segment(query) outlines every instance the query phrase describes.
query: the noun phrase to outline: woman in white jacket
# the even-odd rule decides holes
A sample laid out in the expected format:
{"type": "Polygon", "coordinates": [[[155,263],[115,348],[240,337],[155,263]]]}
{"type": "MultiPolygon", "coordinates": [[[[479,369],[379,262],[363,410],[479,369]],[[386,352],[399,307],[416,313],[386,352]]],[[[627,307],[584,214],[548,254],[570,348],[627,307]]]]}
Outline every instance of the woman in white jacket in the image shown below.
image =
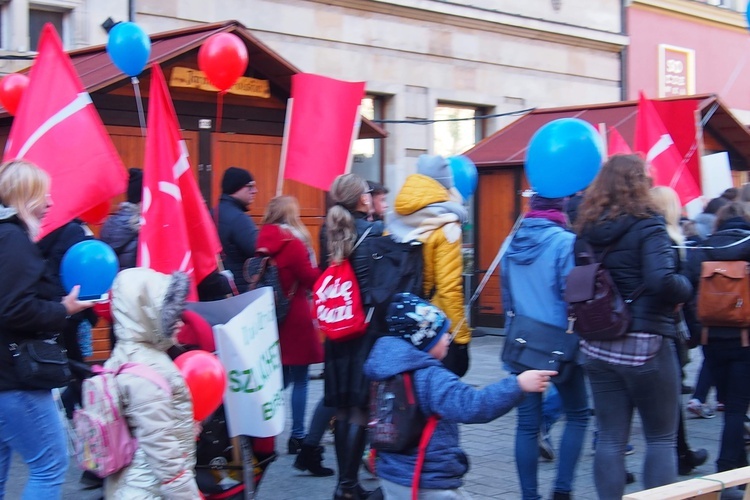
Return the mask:
{"type": "Polygon", "coordinates": [[[105,498],[118,500],[151,499],[195,499],[200,498],[194,475],[196,446],[191,395],[181,374],[166,352],[175,343],[173,337],[181,325],[181,318],[188,290],[188,277],[181,272],[169,276],[144,268],[134,268],[119,272],[112,288],[112,312],[117,343],[105,367],[114,371],[125,363],[134,362],[150,366],[165,378],[171,389],[171,395],[149,380],[133,374],[124,373],[117,376],[123,411],[133,435],[138,441],[138,448],[130,465],[105,479],[105,498]]]}

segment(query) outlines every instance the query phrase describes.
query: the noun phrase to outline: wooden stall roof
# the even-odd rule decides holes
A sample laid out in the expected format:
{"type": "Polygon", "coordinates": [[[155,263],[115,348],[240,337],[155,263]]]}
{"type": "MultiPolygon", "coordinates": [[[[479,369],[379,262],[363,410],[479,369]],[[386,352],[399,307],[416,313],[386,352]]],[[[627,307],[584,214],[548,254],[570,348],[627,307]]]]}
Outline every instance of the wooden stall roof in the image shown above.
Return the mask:
{"type": "MultiPolygon", "coordinates": [[[[198,25],[149,35],[152,43],[150,58],[141,78],[149,74],[151,63],[157,63],[163,66],[185,58],[189,52],[198,50],[205,40],[216,33],[227,32],[235,34],[243,40],[247,48],[250,62],[249,69],[270,81],[273,94],[285,101],[291,91],[291,76],[302,72],[261,42],[243,25],[237,21],[231,20],[222,22],[198,25]]],[[[105,44],[70,51],[69,54],[76,70],[85,88],[90,94],[105,93],[130,83],[130,78],[119,70],[112,62],[107,53],[105,44]]],[[[385,130],[363,116],[359,138],[382,138],[387,136],[385,130]]],[[[0,122],[7,121],[12,117],[0,106],[0,122]]],[[[30,67],[20,71],[24,73],[29,71],[30,67]]]]}
{"type": "MultiPolygon", "coordinates": [[[[638,101],[619,102],[559,108],[535,109],[482,141],[465,153],[478,167],[507,167],[523,165],[527,147],[532,136],[538,129],[552,120],[569,117],[582,119],[596,126],[604,122],[608,128],[614,126],[631,146],[634,138],[638,101]]],[[[731,167],[736,170],[750,170],[750,132],[729,110],[714,93],[681,97],[659,99],[659,101],[684,100],[698,100],[698,109],[705,121],[704,132],[710,133],[729,152],[731,167]]]]}

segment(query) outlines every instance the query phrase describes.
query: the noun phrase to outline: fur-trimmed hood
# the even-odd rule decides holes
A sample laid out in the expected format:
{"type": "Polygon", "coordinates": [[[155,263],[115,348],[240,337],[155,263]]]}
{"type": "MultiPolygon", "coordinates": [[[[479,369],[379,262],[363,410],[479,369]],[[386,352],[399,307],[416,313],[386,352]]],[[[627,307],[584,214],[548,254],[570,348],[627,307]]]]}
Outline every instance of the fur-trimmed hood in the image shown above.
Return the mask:
{"type": "Polygon", "coordinates": [[[184,309],[190,281],[185,273],[177,272],[169,276],[147,268],[132,268],[120,272],[113,283],[111,303],[115,334],[119,342],[148,343],[160,350],[165,351],[174,344],[173,339],[174,329],[184,309]]]}

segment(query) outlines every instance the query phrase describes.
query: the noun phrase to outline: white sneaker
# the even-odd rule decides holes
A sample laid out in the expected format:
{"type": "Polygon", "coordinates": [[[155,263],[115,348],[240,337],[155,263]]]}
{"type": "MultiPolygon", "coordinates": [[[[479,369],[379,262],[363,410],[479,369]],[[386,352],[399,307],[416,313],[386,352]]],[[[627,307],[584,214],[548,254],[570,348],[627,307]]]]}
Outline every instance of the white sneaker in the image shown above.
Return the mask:
{"type": "Polygon", "coordinates": [[[701,418],[710,419],[716,416],[715,412],[707,405],[702,403],[696,399],[692,399],[688,401],[687,407],[687,411],[701,418]]]}

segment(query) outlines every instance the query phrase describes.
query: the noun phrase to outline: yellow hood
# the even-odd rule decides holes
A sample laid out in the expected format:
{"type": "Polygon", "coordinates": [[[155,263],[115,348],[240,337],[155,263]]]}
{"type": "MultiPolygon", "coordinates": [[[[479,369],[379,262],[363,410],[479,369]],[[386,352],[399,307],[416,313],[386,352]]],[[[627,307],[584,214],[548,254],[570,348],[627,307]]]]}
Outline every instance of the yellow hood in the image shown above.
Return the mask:
{"type": "Polygon", "coordinates": [[[420,174],[413,174],[408,177],[395,199],[394,210],[398,215],[407,215],[415,212],[431,204],[451,201],[450,193],[437,181],[427,176],[420,174]]]}

